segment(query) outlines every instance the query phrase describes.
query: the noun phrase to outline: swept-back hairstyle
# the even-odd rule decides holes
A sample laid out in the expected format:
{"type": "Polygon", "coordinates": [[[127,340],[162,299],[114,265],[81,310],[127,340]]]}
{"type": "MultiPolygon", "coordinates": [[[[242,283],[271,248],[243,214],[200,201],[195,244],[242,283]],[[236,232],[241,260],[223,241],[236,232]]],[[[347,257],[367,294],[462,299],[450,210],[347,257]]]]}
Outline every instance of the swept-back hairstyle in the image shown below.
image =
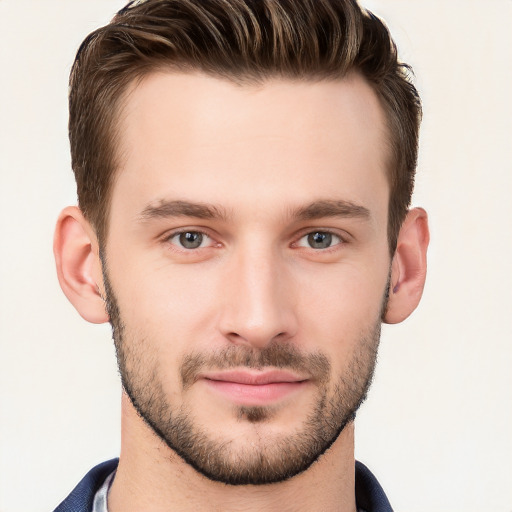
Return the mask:
{"type": "Polygon", "coordinates": [[[387,172],[390,186],[388,233],[390,252],[394,253],[398,233],[410,203],[416,165],[421,106],[418,94],[409,77],[409,67],[398,61],[396,47],[382,21],[352,0],[138,0],[130,3],[116,14],[109,24],[91,33],[80,46],[71,72],[69,102],[70,108],[69,131],[73,169],[75,174],[80,209],[96,230],[101,244],[107,235],[111,190],[120,159],[117,149],[119,120],[126,91],[133,82],[156,70],[198,71],[240,83],[255,83],[273,77],[303,80],[341,79],[352,71],[360,73],[374,89],[386,114],[390,152],[387,172]]]}

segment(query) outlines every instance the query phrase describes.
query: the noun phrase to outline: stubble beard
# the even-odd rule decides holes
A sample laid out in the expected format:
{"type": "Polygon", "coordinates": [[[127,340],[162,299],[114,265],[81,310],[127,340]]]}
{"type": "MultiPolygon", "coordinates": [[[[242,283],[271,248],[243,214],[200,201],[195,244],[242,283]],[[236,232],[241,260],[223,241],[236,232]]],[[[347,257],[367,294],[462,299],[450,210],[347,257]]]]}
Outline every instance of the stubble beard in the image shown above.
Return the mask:
{"type": "MultiPolygon", "coordinates": [[[[356,343],[357,350],[351,357],[346,373],[333,382],[330,361],[321,353],[302,354],[292,343],[273,342],[261,350],[235,345],[208,355],[191,353],[182,362],[180,370],[183,391],[192,385],[200,369],[223,369],[242,366],[259,369],[269,366],[307,372],[313,376],[318,389],[315,406],[299,428],[293,434],[277,436],[257,436],[258,442],[233,450],[234,441],[227,436],[223,439],[215,438],[212,433],[199,426],[186,406],[172,406],[159,376],[157,354],[148,353],[145,341],[128,338],[115,295],[104,269],[106,300],[123,388],[140,417],[166,445],[197,471],[209,479],[231,485],[260,485],[282,482],[306,470],[332,445],[349,422],[353,421],[358,409],[365,399],[373,377],[380,337],[380,316],[356,343]]],[[[252,424],[258,433],[265,432],[264,424],[270,422],[276,411],[273,407],[253,406],[234,406],[233,412],[239,421],[252,424]]]]}

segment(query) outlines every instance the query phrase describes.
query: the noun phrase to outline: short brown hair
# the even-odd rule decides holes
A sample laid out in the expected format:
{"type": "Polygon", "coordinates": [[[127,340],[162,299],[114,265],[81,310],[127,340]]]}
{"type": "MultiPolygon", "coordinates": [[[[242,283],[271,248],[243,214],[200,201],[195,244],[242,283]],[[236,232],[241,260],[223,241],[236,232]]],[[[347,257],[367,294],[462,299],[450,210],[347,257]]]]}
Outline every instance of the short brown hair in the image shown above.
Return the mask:
{"type": "Polygon", "coordinates": [[[100,243],[106,239],[111,190],[119,156],[116,151],[118,121],[124,95],[130,83],[160,69],[198,70],[211,75],[239,82],[256,82],[272,77],[309,80],[342,79],[349,71],[357,71],[371,84],[385,111],[388,125],[391,154],[388,171],[390,187],[388,236],[391,254],[395,251],[397,237],[411,200],[416,165],[421,106],[419,96],[409,77],[410,67],[398,61],[396,47],[382,21],[352,0],[139,0],[130,3],[115,15],[109,24],[91,33],[80,46],[71,72],[69,101],[70,107],[69,131],[73,169],[75,174],[80,209],[96,230],[100,243]]]}

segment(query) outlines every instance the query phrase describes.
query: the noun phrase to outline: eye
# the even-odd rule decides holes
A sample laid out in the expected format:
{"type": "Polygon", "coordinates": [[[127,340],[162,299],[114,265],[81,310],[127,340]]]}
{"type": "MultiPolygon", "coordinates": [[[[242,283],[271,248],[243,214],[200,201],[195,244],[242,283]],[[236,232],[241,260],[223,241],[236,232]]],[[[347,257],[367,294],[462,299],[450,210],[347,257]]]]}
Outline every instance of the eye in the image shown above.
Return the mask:
{"type": "Polygon", "coordinates": [[[196,249],[207,246],[211,244],[211,240],[209,236],[204,233],[197,231],[184,231],[182,232],[176,233],[169,238],[169,242],[181,248],[189,250],[196,249]]]}
{"type": "Polygon", "coordinates": [[[314,231],[302,237],[297,244],[298,246],[303,247],[308,247],[314,249],[327,249],[331,247],[342,243],[343,241],[340,237],[330,232],[326,231],[314,231]]]}

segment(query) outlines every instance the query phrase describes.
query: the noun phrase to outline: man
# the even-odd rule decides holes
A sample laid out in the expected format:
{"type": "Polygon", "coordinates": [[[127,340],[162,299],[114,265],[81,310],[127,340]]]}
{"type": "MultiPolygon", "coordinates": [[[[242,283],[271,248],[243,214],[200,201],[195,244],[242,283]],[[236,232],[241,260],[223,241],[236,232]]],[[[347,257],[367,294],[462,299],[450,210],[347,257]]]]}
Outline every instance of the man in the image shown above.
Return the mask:
{"type": "Polygon", "coordinates": [[[88,36],[79,50],[71,75],[69,129],[80,206],[65,208],[56,227],[55,250],[59,279],[66,296],[88,322],[111,322],[123,386],[121,458],[94,468],[56,511],[183,511],[194,510],[357,511],[392,510],[384,493],[369,470],[354,460],[354,418],[372,380],[382,322],[395,323],[404,320],[419,303],[425,279],[428,230],[425,211],[409,208],[416,162],[421,103],[383,23],[350,0],[149,0],[128,4],[109,24],[88,36]]]}

